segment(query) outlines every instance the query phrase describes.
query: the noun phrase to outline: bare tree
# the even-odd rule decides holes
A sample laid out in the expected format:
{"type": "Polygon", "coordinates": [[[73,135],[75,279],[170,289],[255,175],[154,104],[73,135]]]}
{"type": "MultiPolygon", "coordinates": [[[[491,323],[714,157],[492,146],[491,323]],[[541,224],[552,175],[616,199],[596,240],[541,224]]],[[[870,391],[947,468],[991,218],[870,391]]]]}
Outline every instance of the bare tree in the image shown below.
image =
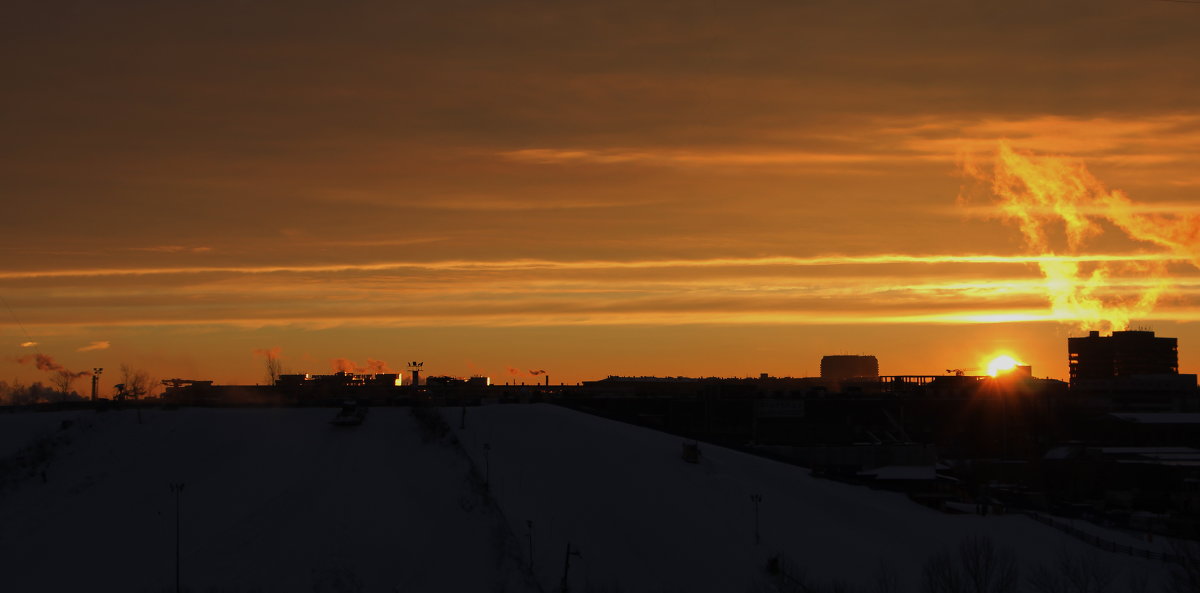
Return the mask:
{"type": "Polygon", "coordinates": [[[1012,550],[997,548],[991,538],[971,536],[961,541],[955,553],[945,550],[936,554],[927,561],[922,570],[922,589],[928,593],[1013,593],[1019,589],[1019,570],[1012,550]]]}
{"type": "Polygon", "coordinates": [[[1019,584],[1019,572],[1014,553],[1010,550],[998,548],[990,538],[972,536],[963,540],[959,547],[959,555],[968,591],[972,593],[1004,593],[1016,591],[1019,584]]]}
{"type": "Polygon", "coordinates": [[[1111,591],[1117,576],[1115,569],[1094,553],[1086,554],[1072,554],[1064,549],[1059,552],[1053,567],[1043,564],[1036,567],[1028,579],[1029,586],[1037,593],[1106,593],[1111,591]]]}
{"type": "Polygon", "coordinates": [[[127,363],[123,363],[120,368],[121,382],[119,386],[120,390],[119,396],[136,399],[153,396],[158,388],[158,384],[150,374],[127,363]]]}
{"type": "Polygon", "coordinates": [[[266,373],[268,381],[268,385],[274,386],[277,382],[282,372],[282,365],[277,352],[274,350],[268,350],[265,354],[265,363],[266,373]]]}
{"type": "Polygon", "coordinates": [[[965,591],[960,573],[950,552],[943,550],[930,557],[922,567],[922,590],[926,593],[961,593],[965,591]]]}
{"type": "Polygon", "coordinates": [[[901,593],[903,589],[900,577],[893,565],[881,560],[874,574],[874,593],[901,593]]]}

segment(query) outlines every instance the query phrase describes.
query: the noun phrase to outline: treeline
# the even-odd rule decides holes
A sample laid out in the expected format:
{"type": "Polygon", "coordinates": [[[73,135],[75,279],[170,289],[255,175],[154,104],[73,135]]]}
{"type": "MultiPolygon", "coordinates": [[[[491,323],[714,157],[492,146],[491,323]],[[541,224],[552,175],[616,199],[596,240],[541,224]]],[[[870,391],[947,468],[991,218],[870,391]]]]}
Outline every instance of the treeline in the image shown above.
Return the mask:
{"type": "Polygon", "coordinates": [[[15,381],[11,383],[0,380],[0,405],[20,406],[50,403],[60,403],[84,400],[86,398],[73,390],[65,392],[54,387],[45,385],[40,382],[35,382],[27,385],[19,381],[15,381]]]}

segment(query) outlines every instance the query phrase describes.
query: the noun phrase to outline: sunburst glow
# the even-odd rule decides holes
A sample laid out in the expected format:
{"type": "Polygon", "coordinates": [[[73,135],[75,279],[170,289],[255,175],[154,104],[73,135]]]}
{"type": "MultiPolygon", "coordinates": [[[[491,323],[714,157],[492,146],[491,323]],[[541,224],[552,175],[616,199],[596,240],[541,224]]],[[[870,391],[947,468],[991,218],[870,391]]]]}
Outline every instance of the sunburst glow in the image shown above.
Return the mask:
{"type": "Polygon", "coordinates": [[[1012,357],[1008,355],[999,355],[990,360],[987,365],[987,371],[990,376],[995,377],[999,375],[1013,371],[1018,366],[1023,364],[1012,357]]]}

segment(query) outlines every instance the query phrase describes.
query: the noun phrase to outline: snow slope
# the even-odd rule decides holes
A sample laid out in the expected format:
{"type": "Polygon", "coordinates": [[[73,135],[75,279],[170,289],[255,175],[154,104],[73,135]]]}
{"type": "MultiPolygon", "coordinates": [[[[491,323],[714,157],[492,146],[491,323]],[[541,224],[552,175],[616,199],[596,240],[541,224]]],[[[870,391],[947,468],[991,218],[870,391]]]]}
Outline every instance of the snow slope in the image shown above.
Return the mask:
{"type": "Polygon", "coordinates": [[[572,559],[569,582],[573,590],[668,591],[746,591],[763,585],[767,558],[775,553],[819,583],[839,579],[865,586],[881,562],[889,564],[909,589],[916,590],[920,568],[929,556],[969,535],[985,535],[1014,550],[1025,571],[1065,550],[1074,554],[1097,555],[1110,566],[1152,574],[1152,580],[1162,579],[1164,564],[1101,552],[1024,516],[947,515],[915,504],[902,495],[813,478],[804,469],[713,446],[701,445],[704,462],[694,465],[680,460],[681,438],[548,405],[471,407],[467,412],[465,429],[460,429],[460,409],[447,409],[442,412],[479,468],[490,472],[491,488],[516,535],[528,537],[527,520],[533,520],[534,567],[538,581],[546,591],[560,586],[567,542],[582,553],[572,559]],[[755,545],[753,493],[761,495],[761,544],[755,545]]]}
{"type": "Polygon", "coordinates": [[[86,413],[78,411],[58,411],[54,412],[38,412],[0,413],[0,458],[10,456],[36,439],[54,435],[59,432],[64,421],[73,421],[86,413]]]}
{"type": "Polygon", "coordinates": [[[818,582],[839,578],[863,585],[880,562],[887,562],[913,590],[921,565],[930,555],[970,534],[984,534],[1017,551],[1026,569],[1064,549],[1098,556],[1110,566],[1163,573],[1163,564],[1102,552],[1022,516],[943,515],[896,495],[813,478],[804,469],[704,444],[702,464],[680,461],[680,438],[544,404],[470,407],[462,430],[459,408],[441,410],[471,461],[447,442],[424,443],[407,408],[375,408],[360,428],[331,427],[334,409],[192,409],[142,412],[126,411],[0,415],[0,455],[12,454],[21,438],[53,433],[62,438],[43,483],[40,475],[23,478],[17,489],[0,494],[0,585],[3,591],[171,591],[174,583],[175,500],[167,484],[183,481],[183,582],[190,592],[299,591],[558,591],[568,542],[582,552],[571,560],[570,590],[640,592],[771,590],[763,567],[774,553],[818,582]],[[470,463],[488,477],[498,510],[473,489],[470,463]],[[753,494],[761,495],[761,544],[755,544],[753,494]],[[527,576],[528,521],[532,521],[534,587],[527,576]],[[61,430],[62,419],[76,422],[61,430]]]}
{"type": "MultiPolygon", "coordinates": [[[[195,409],[141,412],[127,411],[79,414],[66,444],[50,464],[46,484],[38,477],[25,480],[18,490],[0,496],[0,564],[4,591],[174,591],[175,500],[167,484],[183,481],[182,516],[183,583],[191,591],[452,591],[523,590],[521,571],[498,550],[504,537],[502,520],[466,496],[468,462],[448,446],[422,443],[407,408],[378,408],[357,428],[331,427],[334,409],[195,409]]],[[[3,430],[33,435],[53,419],[37,413],[0,418],[3,430]]]]}

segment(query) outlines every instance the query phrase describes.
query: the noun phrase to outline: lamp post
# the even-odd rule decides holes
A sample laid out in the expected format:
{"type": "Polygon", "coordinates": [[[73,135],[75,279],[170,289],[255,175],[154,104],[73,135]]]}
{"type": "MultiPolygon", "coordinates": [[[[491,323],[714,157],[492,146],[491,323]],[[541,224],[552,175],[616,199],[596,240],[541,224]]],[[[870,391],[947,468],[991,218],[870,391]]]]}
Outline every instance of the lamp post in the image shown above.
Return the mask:
{"type": "Polygon", "coordinates": [[[98,395],[98,388],[100,376],[104,369],[99,367],[94,367],[91,382],[91,400],[93,403],[97,401],[98,395]]]}
{"type": "Polygon", "coordinates": [[[528,531],[529,559],[529,571],[532,575],[534,571],[533,538],[533,520],[528,519],[526,520],[528,531]]]}
{"type": "Polygon", "coordinates": [[[754,520],[755,542],[756,546],[760,543],[759,516],[759,506],[763,499],[761,494],[754,493],[749,496],[754,506],[754,520]]]}
{"type": "Polygon", "coordinates": [[[570,557],[573,555],[581,558],[581,552],[577,549],[572,551],[570,541],[567,545],[565,557],[564,572],[561,584],[561,593],[569,593],[569,583],[568,579],[570,564],[570,557]]]}
{"type": "Polygon", "coordinates": [[[176,525],[175,558],[175,571],[176,593],[181,593],[181,583],[180,579],[181,563],[181,497],[184,487],[184,483],[180,482],[170,483],[170,490],[175,494],[176,502],[176,525]]]}
{"type": "Polygon", "coordinates": [[[490,488],[490,452],[491,448],[490,443],[484,443],[483,448],[485,456],[485,488],[490,488]]]}

